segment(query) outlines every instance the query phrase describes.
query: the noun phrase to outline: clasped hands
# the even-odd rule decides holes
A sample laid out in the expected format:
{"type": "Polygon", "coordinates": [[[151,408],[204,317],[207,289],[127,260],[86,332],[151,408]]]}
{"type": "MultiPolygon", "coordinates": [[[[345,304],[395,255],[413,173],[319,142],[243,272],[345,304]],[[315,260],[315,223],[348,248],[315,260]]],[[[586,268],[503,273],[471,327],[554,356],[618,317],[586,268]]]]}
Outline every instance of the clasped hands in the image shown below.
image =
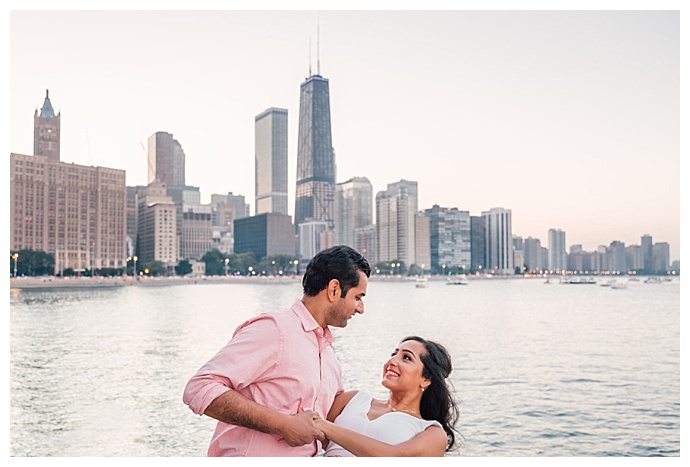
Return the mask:
{"type": "Polygon", "coordinates": [[[329,422],[321,418],[317,412],[313,411],[305,411],[300,408],[297,413],[289,416],[289,421],[282,435],[282,440],[292,447],[300,446],[311,443],[315,440],[325,441],[327,437],[324,430],[329,422]]]}

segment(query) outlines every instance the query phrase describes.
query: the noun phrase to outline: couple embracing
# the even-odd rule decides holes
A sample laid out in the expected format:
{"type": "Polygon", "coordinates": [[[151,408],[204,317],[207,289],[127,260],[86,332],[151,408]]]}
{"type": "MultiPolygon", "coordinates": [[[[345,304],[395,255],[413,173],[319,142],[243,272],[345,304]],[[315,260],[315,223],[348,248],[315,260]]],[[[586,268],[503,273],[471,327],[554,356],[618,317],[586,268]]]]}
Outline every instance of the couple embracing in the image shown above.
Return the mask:
{"type": "Polygon", "coordinates": [[[344,327],[355,314],[364,312],[364,299],[371,270],[367,260],[349,246],[337,246],[318,253],[310,262],[302,279],[303,296],[286,310],[261,314],[240,325],[229,342],[190,379],[184,390],[183,401],[192,411],[218,420],[208,451],[208,456],[318,456],[323,452],[323,456],[442,456],[454,446],[457,408],[447,382],[452,367],[450,355],[442,345],[416,336],[403,338],[382,367],[382,385],[390,391],[387,400],[378,400],[360,391],[343,391],[341,369],[332,347],[334,339],[329,326],[344,327]]]}

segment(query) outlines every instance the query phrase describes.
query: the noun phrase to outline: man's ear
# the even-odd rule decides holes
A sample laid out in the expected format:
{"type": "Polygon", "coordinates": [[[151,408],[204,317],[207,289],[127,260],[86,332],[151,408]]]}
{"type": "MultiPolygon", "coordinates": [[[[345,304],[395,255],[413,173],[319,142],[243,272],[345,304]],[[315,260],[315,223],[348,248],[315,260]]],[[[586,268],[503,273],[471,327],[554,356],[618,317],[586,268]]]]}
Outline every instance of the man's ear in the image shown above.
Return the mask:
{"type": "Polygon", "coordinates": [[[336,279],[331,279],[328,284],[327,289],[327,296],[329,301],[333,302],[340,298],[341,289],[340,282],[336,279]]]}

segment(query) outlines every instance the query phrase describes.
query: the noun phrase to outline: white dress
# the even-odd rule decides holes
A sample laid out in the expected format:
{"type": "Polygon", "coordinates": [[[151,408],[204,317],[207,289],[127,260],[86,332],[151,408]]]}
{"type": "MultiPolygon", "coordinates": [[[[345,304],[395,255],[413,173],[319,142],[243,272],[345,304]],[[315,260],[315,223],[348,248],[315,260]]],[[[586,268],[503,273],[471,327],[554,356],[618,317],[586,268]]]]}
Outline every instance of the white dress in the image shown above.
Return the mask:
{"type": "MultiPolygon", "coordinates": [[[[434,425],[442,427],[440,423],[434,420],[423,420],[403,412],[389,412],[371,421],[366,414],[370,411],[373,398],[367,394],[360,391],[353,397],[343,409],[340,415],[335,419],[334,423],[382,442],[394,445],[402,443],[409,440],[430,426],[434,425]]],[[[334,442],[330,441],[324,455],[326,457],[340,456],[345,457],[353,457],[354,455],[334,442]]]]}

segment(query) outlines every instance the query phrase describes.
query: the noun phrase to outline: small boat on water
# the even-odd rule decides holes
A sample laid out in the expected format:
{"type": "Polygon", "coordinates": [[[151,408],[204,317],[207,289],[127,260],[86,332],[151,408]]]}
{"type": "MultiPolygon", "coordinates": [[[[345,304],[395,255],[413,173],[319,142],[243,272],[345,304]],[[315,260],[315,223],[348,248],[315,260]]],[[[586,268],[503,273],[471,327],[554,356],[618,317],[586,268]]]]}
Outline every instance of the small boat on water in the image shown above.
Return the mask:
{"type": "Polygon", "coordinates": [[[446,285],[468,285],[469,283],[465,277],[463,276],[457,276],[453,277],[449,277],[447,280],[446,285]]]}
{"type": "Polygon", "coordinates": [[[428,281],[428,279],[423,277],[419,277],[421,278],[417,278],[415,282],[415,287],[418,288],[427,288],[429,284],[428,281]]]}
{"type": "Polygon", "coordinates": [[[627,282],[623,281],[615,281],[615,282],[611,284],[611,289],[626,289],[627,287],[627,282]]]}
{"type": "Polygon", "coordinates": [[[597,284],[597,282],[594,278],[586,277],[569,277],[561,279],[561,284],[587,285],[593,284],[597,284]]]}

